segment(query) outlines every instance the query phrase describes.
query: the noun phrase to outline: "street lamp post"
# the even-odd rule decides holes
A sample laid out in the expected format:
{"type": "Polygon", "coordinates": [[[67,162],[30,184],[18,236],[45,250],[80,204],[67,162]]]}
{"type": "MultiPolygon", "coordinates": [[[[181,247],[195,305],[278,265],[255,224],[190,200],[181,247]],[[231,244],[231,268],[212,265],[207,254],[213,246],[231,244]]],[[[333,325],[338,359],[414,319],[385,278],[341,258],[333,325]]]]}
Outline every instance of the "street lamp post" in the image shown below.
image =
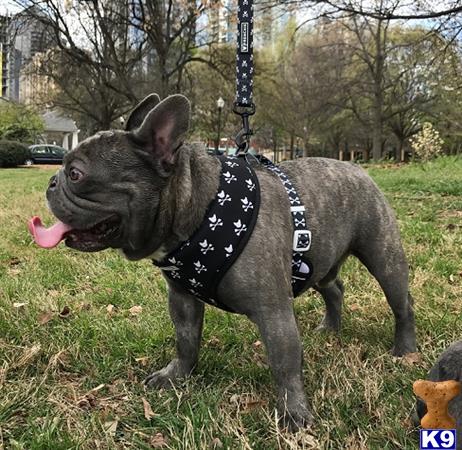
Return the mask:
{"type": "Polygon", "coordinates": [[[225,103],[222,97],[220,96],[216,103],[217,104],[218,112],[218,123],[217,138],[215,148],[217,155],[218,153],[219,148],[221,133],[221,114],[225,103]]]}

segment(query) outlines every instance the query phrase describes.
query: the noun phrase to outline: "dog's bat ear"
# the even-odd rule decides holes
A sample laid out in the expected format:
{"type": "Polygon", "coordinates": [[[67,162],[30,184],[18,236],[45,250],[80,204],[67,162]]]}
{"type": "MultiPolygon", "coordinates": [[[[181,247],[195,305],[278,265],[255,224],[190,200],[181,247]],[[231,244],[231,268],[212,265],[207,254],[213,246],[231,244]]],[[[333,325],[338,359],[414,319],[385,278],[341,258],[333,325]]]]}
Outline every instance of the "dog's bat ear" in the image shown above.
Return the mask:
{"type": "Polygon", "coordinates": [[[162,163],[173,164],[175,151],[181,143],[182,139],[189,129],[191,106],[189,101],[184,95],[171,95],[162,101],[153,109],[147,114],[142,123],[138,128],[132,131],[133,136],[144,149],[155,156],[162,163]]]}
{"type": "Polygon", "coordinates": [[[156,107],[156,105],[160,102],[160,98],[158,94],[150,94],[141,101],[135,108],[131,113],[126,123],[125,128],[126,131],[131,131],[139,127],[149,112],[156,107]]]}

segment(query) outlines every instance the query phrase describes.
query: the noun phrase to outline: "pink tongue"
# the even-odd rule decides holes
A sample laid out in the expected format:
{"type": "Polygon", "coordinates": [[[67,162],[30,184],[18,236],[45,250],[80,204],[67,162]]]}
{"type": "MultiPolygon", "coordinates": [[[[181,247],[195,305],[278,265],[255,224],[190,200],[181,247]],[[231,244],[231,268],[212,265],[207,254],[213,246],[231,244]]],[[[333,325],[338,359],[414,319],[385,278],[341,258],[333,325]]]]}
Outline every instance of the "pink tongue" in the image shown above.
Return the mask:
{"type": "Polygon", "coordinates": [[[58,245],[64,238],[64,234],[72,229],[71,227],[59,221],[48,229],[43,226],[40,217],[34,216],[28,223],[28,228],[30,232],[33,236],[36,244],[43,248],[52,248],[58,245]]]}

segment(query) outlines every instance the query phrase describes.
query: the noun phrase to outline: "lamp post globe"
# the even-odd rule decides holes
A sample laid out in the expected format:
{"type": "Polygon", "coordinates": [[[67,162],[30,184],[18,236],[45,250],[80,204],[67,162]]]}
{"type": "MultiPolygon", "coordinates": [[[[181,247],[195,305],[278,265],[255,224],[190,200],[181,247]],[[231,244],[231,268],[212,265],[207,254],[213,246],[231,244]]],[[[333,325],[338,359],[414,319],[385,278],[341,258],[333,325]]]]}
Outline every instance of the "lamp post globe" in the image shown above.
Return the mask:
{"type": "Polygon", "coordinates": [[[220,142],[221,134],[221,116],[222,110],[225,104],[225,103],[224,99],[220,96],[217,100],[216,105],[217,103],[218,113],[218,124],[217,137],[215,145],[215,150],[216,154],[218,154],[220,142]]]}

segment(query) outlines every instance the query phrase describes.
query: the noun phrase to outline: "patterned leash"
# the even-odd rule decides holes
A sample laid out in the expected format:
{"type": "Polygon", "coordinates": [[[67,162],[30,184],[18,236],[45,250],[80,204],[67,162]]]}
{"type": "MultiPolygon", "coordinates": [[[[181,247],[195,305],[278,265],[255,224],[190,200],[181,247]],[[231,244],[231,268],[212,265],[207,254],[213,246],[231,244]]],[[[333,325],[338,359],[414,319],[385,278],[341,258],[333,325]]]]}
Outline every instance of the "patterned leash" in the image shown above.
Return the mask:
{"type": "Polygon", "coordinates": [[[237,44],[236,67],[236,97],[233,110],[237,115],[241,116],[243,125],[242,129],[236,136],[235,141],[239,149],[239,153],[246,153],[249,147],[250,138],[253,132],[250,128],[249,121],[249,117],[255,113],[255,105],[253,102],[253,74],[254,70],[253,63],[253,0],[239,0],[238,5],[237,44]]]}
{"type": "MultiPolygon", "coordinates": [[[[250,143],[250,138],[253,133],[249,124],[249,117],[255,113],[255,105],[253,101],[253,16],[254,9],[253,0],[239,0],[238,5],[237,53],[236,58],[236,97],[234,105],[234,112],[242,117],[243,128],[236,136],[235,141],[238,148],[238,155],[244,155],[248,161],[248,151],[250,143]]],[[[307,223],[305,215],[305,208],[302,204],[294,186],[282,170],[261,154],[254,157],[265,167],[277,175],[281,181],[288,195],[294,228],[292,268],[292,283],[295,297],[302,290],[305,283],[312,274],[312,266],[308,259],[303,257],[305,252],[309,251],[311,244],[311,232],[307,228],[307,223]]]]}

